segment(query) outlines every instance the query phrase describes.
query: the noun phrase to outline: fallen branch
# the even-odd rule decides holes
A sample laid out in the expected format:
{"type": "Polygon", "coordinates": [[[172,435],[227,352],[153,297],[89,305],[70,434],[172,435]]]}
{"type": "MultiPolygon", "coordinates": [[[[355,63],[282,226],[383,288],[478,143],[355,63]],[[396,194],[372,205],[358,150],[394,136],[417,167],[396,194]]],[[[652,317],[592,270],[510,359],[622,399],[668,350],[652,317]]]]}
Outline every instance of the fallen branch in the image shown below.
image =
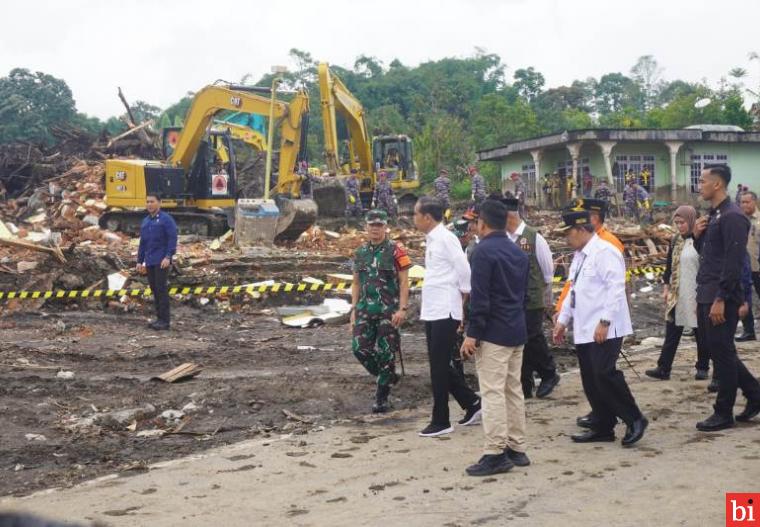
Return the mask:
{"type": "Polygon", "coordinates": [[[5,245],[27,249],[54,255],[61,263],[66,263],[66,259],[59,247],[55,247],[55,248],[38,245],[30,242],[7,238],[0,238],[0,245],[5,245]]]}
{"type": "Polygon", "coordinates": [[[153,124],[153,120],[149,119],[141,124],[109,140],[106,146],[106,150],[112,147],[114,143],[135,133],[143,129],[144,128],[153,124]]]}

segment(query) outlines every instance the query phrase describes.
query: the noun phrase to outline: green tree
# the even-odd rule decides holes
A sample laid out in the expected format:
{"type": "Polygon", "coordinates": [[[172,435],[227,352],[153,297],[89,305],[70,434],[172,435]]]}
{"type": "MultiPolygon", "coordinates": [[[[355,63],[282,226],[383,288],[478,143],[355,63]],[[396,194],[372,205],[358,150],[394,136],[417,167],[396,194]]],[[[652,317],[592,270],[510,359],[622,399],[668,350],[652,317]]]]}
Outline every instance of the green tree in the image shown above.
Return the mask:
{"type": "Polygon", "coordinates": [[[510,103],[506,97],[499,93],[493,93],[485,96],[480,100],[473,115],[472,130],[474,137],[473,143],[477,149],[486,148],[537,135],[540,131],[535,112],[527,102],[520,98],[510,103]]]}
{"type": "Polygon", "coordinates": [[[71,122],[76,116],[76,108],[72,93],[65,81],[41,72],[32,72],[27,69],[15,68],[5,77],[0,78],[0,143],[19,141],[29,141],[50,144],[55,140],[50,131],[50,127],[71,122]]]}
{"type": "Polygon", "coordinates": [[[651,55],[646,55],[639,57],[636,63],[631,69],[631,75],[643,96],[640,101],[644,104],[638,109],[641,111],[646,111],[654,107],[659,93],[663,86],[663,82],[661,76],[662,70],[655,58],[651,55]]]}
{"type": "Polygon", "coordinates": [[[543,75],[532,67],[522,68],[515,71],[514,76],[515,81],[513,85],[520,95],[528,101],[535,99],[541,92],[545,84],[545,79],[543,75]]]}
{"type": "Polygon", "coordinates": [[[639,88],[633,80],[620,73],[609,73],[602,76],[596,84],[594,90],[595,107],[597,112],[601,115],[609,114],[619,112],[625,107],[638,107],[641,96],[639,88]]]}

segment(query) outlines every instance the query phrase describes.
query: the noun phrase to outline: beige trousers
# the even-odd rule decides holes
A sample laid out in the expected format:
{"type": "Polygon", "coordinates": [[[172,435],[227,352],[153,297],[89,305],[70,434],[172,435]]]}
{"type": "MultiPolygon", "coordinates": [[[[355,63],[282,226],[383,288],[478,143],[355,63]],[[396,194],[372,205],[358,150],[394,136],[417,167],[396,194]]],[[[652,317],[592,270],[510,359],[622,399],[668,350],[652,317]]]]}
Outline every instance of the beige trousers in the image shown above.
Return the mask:
{"type": "Polygon", "coordinates": [[[519,452],[524,452],[526,418],[523,392],[520,378],[523,354],[523,346],[511,347],[501,346],[488,342],[482,341],[475,354],[482,405],[482,421],[485,437],[484,454],[501,454],[507,447],[519,452]]]}

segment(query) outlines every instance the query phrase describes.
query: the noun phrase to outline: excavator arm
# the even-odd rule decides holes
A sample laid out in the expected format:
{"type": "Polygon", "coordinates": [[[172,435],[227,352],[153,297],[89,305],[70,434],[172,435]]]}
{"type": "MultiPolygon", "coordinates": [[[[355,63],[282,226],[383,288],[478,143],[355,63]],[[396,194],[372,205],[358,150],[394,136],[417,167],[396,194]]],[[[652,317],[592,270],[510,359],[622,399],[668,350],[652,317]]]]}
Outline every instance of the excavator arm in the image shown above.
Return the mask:
{"type": "MultiPolygon", "coordinates": [[[[171,165],[189,170],[196,152],[205,133],[217,113],[226,110],[263,115],[269,115],[271,102],[269,98],[219,85],[205,87],[195,97],[185,119],[185,124],[169,161],[171,165]]],[[[298,92],[290,103],[274,100],[274,116],[276,123],[269,126],[279,127],[280,135],[279,174],[276,192],[299,196],[300,177],[295,173],[295,166],[300,152],[303,132],[302,125],[309,110],[309,99],[305,92],[298,92]]]]}
{"type": "Polygon", "coordinates": [[[364,108],[337,76],[332,73],[327,63],[319,63],[318,70],[320,90],[320,98],[324,128],[325,160],[329,171],[336,174],[341,173],[338,146],[337,122],[336,115],[341,115],[345,121],[350,138],[349,147],[350,156],[349,165],[351,169],[357,169],[361,172],[368,175],[372,174],[373,170],[371,147],[371,139],[366,125],[364,108]],[[354,158],[358,156],[358,167],[354,158]]]}

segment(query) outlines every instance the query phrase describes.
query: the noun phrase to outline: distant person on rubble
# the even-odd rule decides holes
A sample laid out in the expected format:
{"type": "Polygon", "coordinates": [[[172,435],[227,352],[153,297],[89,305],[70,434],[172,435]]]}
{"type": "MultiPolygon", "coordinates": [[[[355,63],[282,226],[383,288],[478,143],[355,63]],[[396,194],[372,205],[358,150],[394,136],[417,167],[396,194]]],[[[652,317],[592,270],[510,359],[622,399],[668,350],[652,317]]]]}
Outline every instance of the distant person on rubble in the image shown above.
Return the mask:
{"type": "Polygon", "coordinates": [[[350,175],[345,184],[346,198],[346,219],[359,219],[363,214],[363,207],[360,194],[360,184],[357,175],[356,170],[352,168],[350,175]]]}
{"type": "Polygon", "coordinates": [[[600,182],[598,187],[594,194],[594,198],[602,200],[609,204],[611,200],[613,194],[610,188],[606,179],[602,179],[600,182]]]}
{"type": "Polygon", "coordinates": [[[389,180],[387,172],[381,171],[379,173],[375,189],[372,200],[372,207],[386,212],[391,222],[395,222],[397,215],[397,204],[393,189],[389,180]]]}
{"type": "Polygon", "coordinates": [[[440,168],[438,177],[434,181],[434,196],[444,205],[444,214],[446,221],[451,217],[450,190],[451,182],[449,178],[448,170],[445,168],[440,168]]]}
{"type": "Polygon", "coordinates": [[[525,217],[525,201],[527,194],[526,186],[519,173],[514,172],[511,174],[511,178],[514,183],[514,198],[518,200],[519,205],[518,211],[521,216],[525,217]]]}
{"type": "Polygon", "coordinates": [[[468,172],[471,178],[471,198],[475,205],[478,206],[486,199],[486,187],[484,179],[475,166],[468,167],[468,172]]]}
{"type": "Polygon", "coordinates": [[[395,356],[400,353],[400,327],[407,315],[409,291],[408,270],[412,265],[404,246],[387,238],[388,215],[384,210],[374,210],[367,213],[366,224],[368,241],[357,250],[354,256],[351,323],[353,339],[352,344],[353,353],[368,372],[377,378],[376,398],[372,409],[372,413],[384,413],[390,409],[389,397],[391,388],[399,379],[395,371],[395,356]]]}
{"type": "Polygon", "coordinates": [[[137,261],[137,271],[141,274],[147,274],[149,283],[154,299],[157,319],[149,324],[150,328],[156,330],[168,330],[170,326],[170,311],[167,278],[177,246],[177,227],[173,218],[161,210],[161,197],[156,193],[148,193],[146,199],[146,207],[148,214],[141,224],[140,238],[137,261]]]}

